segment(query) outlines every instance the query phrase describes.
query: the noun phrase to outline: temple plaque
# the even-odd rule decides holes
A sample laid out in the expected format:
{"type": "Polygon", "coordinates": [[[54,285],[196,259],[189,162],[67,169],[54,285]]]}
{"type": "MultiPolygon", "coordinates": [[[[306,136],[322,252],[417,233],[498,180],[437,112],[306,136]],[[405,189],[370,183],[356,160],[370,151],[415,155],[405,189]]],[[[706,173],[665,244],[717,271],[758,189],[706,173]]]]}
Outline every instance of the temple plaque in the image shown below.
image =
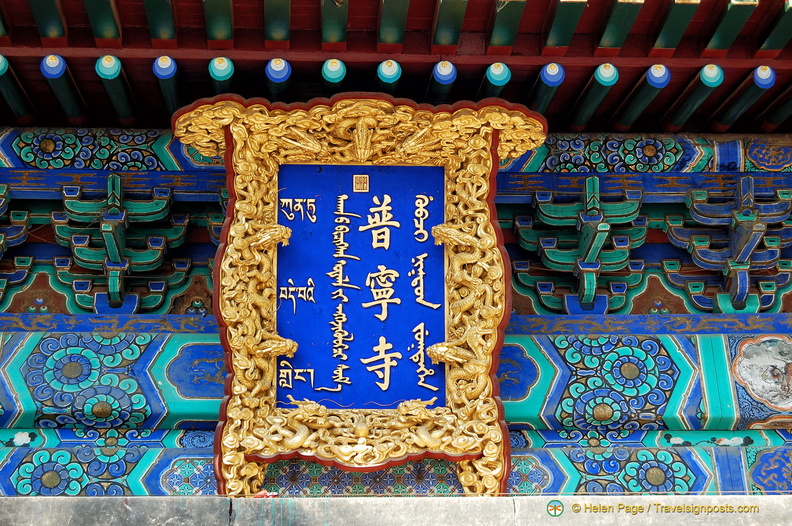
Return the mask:
{"type": "Polygon", "coordinates": [[[228,375],[217,434],[215,468],[221,493],[240,497],[258,492],[268,462],[297,457],[356,471],[372,471],[425,456],[458,462],[458,478],[468,494],[503,494],[509,467],[509,441],[494,375],[510,304],[505,255],[493,205],[494,177],[499,161],[516,157],[542,144],[545,136],[545,120],[522,107],[495,100],[435,108],[370,94],[362,97],[342,96],[289,107],[264,101],[220,98],[198,102],[174,116],[175,136],[205,156],[225,155],[230,201],[214,271],[215,309],[225,350],[228,375]]]}

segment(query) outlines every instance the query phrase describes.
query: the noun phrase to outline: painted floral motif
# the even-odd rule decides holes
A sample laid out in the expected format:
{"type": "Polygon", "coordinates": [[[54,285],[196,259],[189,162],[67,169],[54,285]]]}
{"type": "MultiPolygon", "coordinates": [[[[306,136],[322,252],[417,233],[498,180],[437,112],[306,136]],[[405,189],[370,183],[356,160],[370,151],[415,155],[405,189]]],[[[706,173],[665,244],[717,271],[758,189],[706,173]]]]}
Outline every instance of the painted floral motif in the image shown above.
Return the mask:
{"type": "Polygon", "coordinates": [[[178,495],[212,495],[217,493],[216,481],[211,460],[199,458],[179,458],[172,463],[168,469],[163,472],[160,483],[169,494],[178,495]]]}
{"type": "Polygon", "coordinates": [[[617,430],[656,429],[663,428],[662,418],[669,396],[679,372],[666,351],[656,339],[628,336],[611,335],[607,336],[560,336],[555,339],[555,344],[574,372],[564,393],[556,415],[563,427],[597,431],[617,430]]]}
{"type": "Polygon", "coordinates": [[[43,495],[47,496],[64,495],[76,495],[81,493],[88,483],[88,477],[84,468],[70,452],[63,450],[57,451],[37,450],[26,457],[12,475],[17,490],[20,495],[43,495]]]}
{"type": "Polygon", "coordinates": [[[42,427],[76,427],[87,426],[97,428],[132,427],[141,425],[152,412],[137,381],[131,374],[131,367],[151,340],[151,336],[122,333],[114,336],[104,336],[97,334],[67,334],[43,338],[36,349],[27,360],[22,370],[37,406],[36,423],[42,427]]]}
{"type": "Polygon", "coordinates": [[[99,448],[121,448],[134,446],[135,442],[146,441],[152,436],[152,430],[146,429],[92,429],[94,428],[82,429],[78,428],[73,431],[75,438],[81,443],[88,443],[93,444],[99,448]]]}
{"type": "Polygon", "coordinates": [[[513,493],[527,495],[541,494],[548,485],[551,478],[549,471],[541,465],[538,459],[530,455],[525,455],[513,462],[512,469],[507,483],[509,488],[509,493],[513,493]]]}
{"type": "Polygon", "coordinates": [[[683,460],[671,450],[659,450],[639,450],[633,453],[618,477],[619,480],[629,492],[642,493],[688,493],[695,477],[683,460]]]}
{"type": "Polygon", "coordinates": [[[570,450],[569,456],[571,461],[581,464],[585,474],[599,475],[606,474],[611,475],[621,471],[623,462],[629,457],[629,450],[624,448],[614,447],[587,447],[583,448],[574,448],[570,450]]]}
{"type": "Polygon", "coordinates": [[[75,168],[85,168],[84,162],[79,155],[81,146],[75,134],[65,133],[65,130],[51,129],[22,133],[14,142],[14,148],[22,160],[38,168],[61,168],[73,164],[75,168]]]}
{"type": "Polygon", "coordinates": [[[341,495],[345,493],[345,488],[351,486],[353,483],[353,477],[349,472],[343,471],[335,467],[331,467],[319,476],[318,481],[331,495],[341,495]]]}
{"type": "Polygon", "coordinates": [[[746,146],[746,156],[755,166],[761,170],[777,172],[780,171],[787,171],[792,165],[792,149],[785,140],[768,136],[755,138],[746,146]]]}
{"type": "Polygon", "coordinates": [[[95,169],[121,171],[128,170],[160,170],[165,168],[152,151],[154,142],[162,135],[156,130],[132,130],[95,129],[57,129],[46,128],[23,131],[13,142],[14,150],[21,160],[32,167],[44,169],[95,169]]]}
{"type": "Polygon", "coordinates": [[[412,463],[407,468],[402,478],[404,484],[409,487],[413,488],[416,493],[423,494],[427,494],[431,492],[432,488],[436,486],[438,481],[437,475],[430,470],[425,463],[412,463]]]}
{"type": "Polygon", "coordinates": [[[577,493],[611,493],[615,494],[632,493],[687,493],[700,491],[706,481],[705,474],[689,465],[676,450],[650,449],[631,447],[584,447],[570,449],[567,454],[581,477],[576,490],[577,493]]]}
{"type": "Polygon", "coordinates": [[[145,418],[145,414],[135,410],[145,407],[145,398],[142,394],[137,397],[136,404],[124,390],[118,388],[105,386],[95,386],[81,392],[75,397],[72,405],[75,418],[84,425],[106,428],[114,427],[126,423],[139,423],[145,418]]]}
{"type": "Polygon", "coordinates": [[[602,135],[561,135],[549,135],[545,144],[550,151],[539,171],[560,172],[602,173],[607,172],[638,172],[642,173],[670,171],[684,153],[682,146],[672,137],[655,138],[643,137],[629,137],[602,135]]]}
{"type": "Polygon", "coordinates": [[[280,461],[268,465],[265,480],[260,488],[283,495],[357,495],[374,494],[387,495],[456,494],[463,491],[456,475],[454,463],[438,460],[427,459],[419,462],[410,462],[383,470],[365,473],[343,471],[335,467],[325,467],[318,464],[301,461],[280,461]]]}
{"type": "MultiPolygon", "coordinates": [[[[670,169],[676,162],[682,152],[674,139],[668,138],[663,139],[645,138],[638,139],[625,139],[618,147],[617,151],[622,160],[617,166],[626,168],[622,170],[618,169],[614,171],[631,171],[643,173],[648,172],[661,172],[670,169]]],[[[611,145],[612,140],[607,142],[610,148],[616,145],[611,145]]]]}

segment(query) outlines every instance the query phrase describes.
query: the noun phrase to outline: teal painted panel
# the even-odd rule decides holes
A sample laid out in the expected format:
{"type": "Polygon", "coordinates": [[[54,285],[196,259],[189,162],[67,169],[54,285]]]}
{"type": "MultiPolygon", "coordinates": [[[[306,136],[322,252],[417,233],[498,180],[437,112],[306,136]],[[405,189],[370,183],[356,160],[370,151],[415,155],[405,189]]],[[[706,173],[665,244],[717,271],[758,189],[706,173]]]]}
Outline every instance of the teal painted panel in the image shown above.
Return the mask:
{"type": "Polygon", "coordinates": [[[17,334],[3,341],[2,413],[0,423],[4,428],[79,428],[87,426],[99,429],[185,429],[196,428],[213,429],[218,417],[223,379],[219,371],[223,352],[217,335],[149,334],[120,333],[113,335],[82,333],[42,333],[17,334]],[[169,368],[171,363],[176,364],[180,369],[169,368]],[[200,389],[202,396],[196,396],[196,389],[200,389]]]}
{"type": "Polygon", "coordinates": [[[498,373],[507,421],[534,429],[597,431],[601,433],[621,430],[700,429],[703,424],[699,419],[698,408],[702,396],[698,352],[687,338],[679,336],[625,336],[613,335],[521,336],[512,334],[507,336],[498,373]]]}

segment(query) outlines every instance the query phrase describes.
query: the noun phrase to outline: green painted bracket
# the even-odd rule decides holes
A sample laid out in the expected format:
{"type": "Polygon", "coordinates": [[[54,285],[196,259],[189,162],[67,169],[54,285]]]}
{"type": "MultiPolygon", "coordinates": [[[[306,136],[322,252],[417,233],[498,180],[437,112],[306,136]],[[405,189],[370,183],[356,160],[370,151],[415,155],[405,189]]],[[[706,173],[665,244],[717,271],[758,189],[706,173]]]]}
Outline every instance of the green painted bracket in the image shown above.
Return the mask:
{"type": "Polygon", "coordinates": [[[581,202],[573,203],[554,203],[553,192],[537,192],[535,202],[537,217],[543,223],[554,226],[573,226],[577,224],[579,214],[594,215],[601,212],[607,224],[619,224],[631,222],[638,217],[642,200],[642,193],[638,191],[626,191],[624,200],[602,202],[600,198],[599,185],[599,178],[593,175],[585,180],[584,190],[581,196],[581,202]]]}
{"type": "Polygon", "coordinates": [[[111,174],[108,178],[108,198],[97,200],[82,200],[82,187],[78,185],[70,185],[64,186],[62,191],[64,208],[67,217],[75,221],[92,222],[99,220],[102,213],[118,214],[125,211],[130,222],[148,222],[161,220],[169,214],[172,194],[170,188],[156,187],[152,189],[152,200],[132,200],[124,198],[121,176],[117,174],[111,174]]]}
{"type": "MultiPolygon", "coordinates": [[[[190,214],[173,214],[170,219],[173,226],[160,228],[127,228],[125,232],[125,242],[127,247],[138,249],[145,248],[147,237],[156,236],[164,238],[169,249],[176,248],[183,244],[187,237],[190,218],[190,214]]],[[[52,212],[51,219],[56,241],[63,246],[70,246],[72,236],[89,233],[95,236],[99,234],[100,229],[71,225],[69,220],[63,212],[52,212]]],[[[93,242],[102,247],[98,243],[100,238],[95,238],[93,242]]],[[[219,226],[222,227],[223,220],[221,215],[219,226]]]]}
{"type": "MultiPolygon", "coordinates": [[[[166,247],[165,241],[162,237],[150,236],[147,239],[147,247],[143,249],[134,249],[126,248],[123,252],[123,257],[130,261],[131,270],[135,272],[143,272],[153,270],[159,267],[163,259],[166,247]]],[[[92,236],[88,235],[76,235],[71,238],[70,245],[75,262],[87,269],[104,270],[104,262],[108,257],[108,250],[104,247],[98,248],[91,246],[92,236]]]]}
{"type": "Polygon", "coordinates": [[[578,278],[578,297],[581,305],[589,305],[593,304],[597,291],[597,280],[599,272],[599,269],[592,269],[582,268],[579,264],[576,267],[576,274],[578,278]]]}

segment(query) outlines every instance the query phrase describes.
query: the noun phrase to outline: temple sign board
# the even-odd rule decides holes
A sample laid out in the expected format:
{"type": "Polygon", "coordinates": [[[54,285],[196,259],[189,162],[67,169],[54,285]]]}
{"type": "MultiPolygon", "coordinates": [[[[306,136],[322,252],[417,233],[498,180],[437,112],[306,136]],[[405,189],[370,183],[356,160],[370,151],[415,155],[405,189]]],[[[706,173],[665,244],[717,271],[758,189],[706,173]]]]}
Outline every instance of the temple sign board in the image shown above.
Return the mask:
{"type": "Polygon", "coordinates": [[[268,462],[297,457],[356,471],[371,471],[422,457],[443,458],[458,462],[459,479],[467,494],[503,494],[508,470],[508,439],[494,374],[510,303],[505,254],[493,211],[494,175],[500,160],[514,158],[543,144],[546,126],[543,118],[520,106],[494,100],[435,108],[375,95],[344,95],[291,106],[223,97],[198,102],[174,115],[175,135],[206,156],[225,155],[230,199],[223,237],[215,265],[215,313],[219,321],[229,375],[216,438],[216,469],[220,492],[237,497],[257,493],[268,462]]]}

